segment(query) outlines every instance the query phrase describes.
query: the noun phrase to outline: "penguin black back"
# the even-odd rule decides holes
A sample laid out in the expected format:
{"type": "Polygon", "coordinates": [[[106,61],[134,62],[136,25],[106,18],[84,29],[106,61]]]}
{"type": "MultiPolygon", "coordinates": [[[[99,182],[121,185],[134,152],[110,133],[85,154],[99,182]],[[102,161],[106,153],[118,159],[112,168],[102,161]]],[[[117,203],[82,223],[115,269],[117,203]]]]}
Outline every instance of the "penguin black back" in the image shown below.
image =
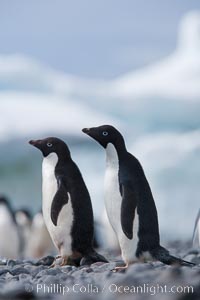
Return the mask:
{"type": "Polygon", "coordinates": [[[152,193],[148,182],[145,175],[142,167],[139,161],[130,153],[127,152],[122,155],[119,161],[119,183],[121,187],[126,187],[123,189],[128,191],[124,192],[128,194],[126,198],[125,208],[122,203],[122,213],[125,216],[122,216],[122,220],[127,223],[128,231],[127,229],[127,234],[132,231],[133,217],[133,212],[136,208],[139,217],[138,244],[136,255],[139,256],[142,252],[147,251],[156,247],[159,246],[160,241],[159,234],[159,229],[157,211],[152,193]],[[135,196],[131,197],[132,192],[128,192],[133,189],[134,191],[134,195],[135,196]],[[132,207],[132,210],[129,208],[132,207]]]}
{"type": "Polygon", "coordinates": [[[92,244],[94,232],[93,219],[93,211],[90,196],[79,169],[71,158],[66,161],[64,165],[61,160],[59,160],[55,170],[56,177],[64,176],[64,181],[71,198],[74,216],[74,219],[71,233],[73,237],[72,249],[78,251],[82,253],[86,253],[92,249],[92,244]]]}

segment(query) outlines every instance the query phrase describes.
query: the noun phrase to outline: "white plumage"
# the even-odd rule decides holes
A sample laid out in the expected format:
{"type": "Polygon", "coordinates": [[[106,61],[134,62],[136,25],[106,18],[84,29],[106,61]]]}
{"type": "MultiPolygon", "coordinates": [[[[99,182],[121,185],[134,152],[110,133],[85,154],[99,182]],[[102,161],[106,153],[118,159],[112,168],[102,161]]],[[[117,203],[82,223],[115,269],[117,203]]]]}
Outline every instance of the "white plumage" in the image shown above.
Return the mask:
{"type": "Polygon", "coordinates": [[[106,163],[105,186],[105,203],[106,209],[108,216],[108,218],[117,236],[121,249],[123,260],[127,263],[135,262],[136,258],[135,253],[137,248],[138,238],[137,234],[138,230],[138,216],[136,212],[133,224],[133,239],[129,240],[124,233],[121,226],[121,207],[122,199],[119,188],[119,181],[118,177],[119,167],[119,161],[117,152],[113,144],[109,143],[106,148],[106,163]]]}
{"type": "Polygon", "coordinates": [[[38,212],[34,217],[32,222],[30,234],[28,239],[25,251],[25,257],[30,258],[39,258],[47,255],[52,254],[55,252],[55,248],[53,244],[45,223],[44,220],[43,216],[41,212],[38,212]]]}
{"type": "Polygon", "coordinates": [[[46,157],[44,157],[42,167],[42,178],[43,182],[42,189],[43,202],[42,205],[44,220],[51,237],[55,245],[59,250],[61,256],[70,256],[72,253],[71,242],[72,244],[71,231],[73,220],[73,212],[70,195],[68,192],[69,199],[67,204],[64,205],[59,215],[58,219],[57,226],[54,225],[51,219],[51,207],[53,199],[57,191],[58,186],[57,181],[55,175],[55,168],[58,161],[58,157],[56,153],[51,153],[46,157]]]}
{"type": "Polygon", "coordinates": [[[0,238],[1,236],[0,244],[0,257],[16,259],[19,255],[20,242],[18,228],[12,217],[11,213],[7,207],[7,206],[2,203],[1,205],[0,203],[0,238]]]}

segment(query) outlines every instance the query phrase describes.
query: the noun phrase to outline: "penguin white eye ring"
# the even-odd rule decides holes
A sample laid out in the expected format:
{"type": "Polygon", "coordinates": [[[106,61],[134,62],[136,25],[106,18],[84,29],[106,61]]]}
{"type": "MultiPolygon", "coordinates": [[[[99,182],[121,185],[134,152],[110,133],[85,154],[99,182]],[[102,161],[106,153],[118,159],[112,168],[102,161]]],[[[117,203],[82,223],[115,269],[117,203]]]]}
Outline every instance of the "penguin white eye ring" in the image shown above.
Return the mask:
{"type": "Polygon", "coordinates": [[[47,143],[48,148],[49,147],[52,147],[52,143],[47,143]]]}
{"type": "Polygon", "coordinates": [[[103,131],[102,134],[103,136],[107,136],[108,134],[108,132],[107,131],[103,131]]]}

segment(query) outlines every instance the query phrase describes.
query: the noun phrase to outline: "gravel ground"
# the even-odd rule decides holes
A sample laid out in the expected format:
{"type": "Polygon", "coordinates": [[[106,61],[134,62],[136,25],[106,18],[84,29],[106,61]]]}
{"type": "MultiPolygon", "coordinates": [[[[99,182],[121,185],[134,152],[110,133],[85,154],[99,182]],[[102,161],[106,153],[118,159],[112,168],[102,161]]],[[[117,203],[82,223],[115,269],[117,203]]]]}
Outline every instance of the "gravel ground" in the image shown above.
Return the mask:
{"type": "Polygon", "coordinates": [[[96,263],[90,266],[80,267],[69,266],[50,268],[49,267],[53,260],[51,256],[38,260],[0,260],[0,299],[61,299],[65,298],[86,300],[84,299],[106,299],[110,300],[119,299],[127,299],[144,300],[148,299],[179,300],[200,300],[200,250],[196,250],[184,251],[180,244],[172,244],[171,247],[176,246],[176,251],[172,248],[169,250],[174,254],[176,254],[185,259],[196,263],[196,267],[188,267],[166,266],[159,262],[145,263],[138,263],[131,265],[126,272],[115,273],[111,271],[119,262],[111,260],[112,262],[106,264],[96,263]]]}

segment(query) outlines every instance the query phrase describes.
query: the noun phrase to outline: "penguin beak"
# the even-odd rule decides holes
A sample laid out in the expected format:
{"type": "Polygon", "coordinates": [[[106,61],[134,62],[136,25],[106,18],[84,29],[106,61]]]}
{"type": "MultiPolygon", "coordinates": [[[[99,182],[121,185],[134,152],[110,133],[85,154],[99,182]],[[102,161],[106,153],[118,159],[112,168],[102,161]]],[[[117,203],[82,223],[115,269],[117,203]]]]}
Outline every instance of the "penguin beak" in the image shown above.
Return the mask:
{"type": "Polygon", "coordinates": [[[94,127],[90,128],[84,128],[83,127],[82,132],[86,134],[90,137],[92,138],[98,142],[99,142],[98,132],[98,128],[94,127]]]}
{"type": "Polygon", "coordinates": [[[83,127],[82,132],[89,135],[90,131],[90,128],[84,128],[83,127]]]}
{"type": "Polygon", "coordinates": [[[29,144],[39,149],[41,149],[42,141],[40,140],[31,140],[30,139],[29,144]]]}

